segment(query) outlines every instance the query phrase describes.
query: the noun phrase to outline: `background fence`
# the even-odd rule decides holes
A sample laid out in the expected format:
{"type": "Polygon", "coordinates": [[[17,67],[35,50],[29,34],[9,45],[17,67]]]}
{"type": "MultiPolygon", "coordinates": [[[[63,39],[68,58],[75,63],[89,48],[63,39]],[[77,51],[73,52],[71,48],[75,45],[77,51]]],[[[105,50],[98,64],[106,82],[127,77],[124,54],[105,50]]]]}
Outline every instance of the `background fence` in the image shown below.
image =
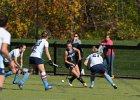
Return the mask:
{"type": "MultiPolygon", "coordinates": [[[[115,77],[122,77],[135,78],[139,78],[140,80],[140,47],[136,46],[123,46],[116,45],[109,47],[115,50],[115,54],[114,69],[114,73],[115,77]]],[[[68,74],[68,70],[65,68],[64,59],[64,53],[66,46],[65,44],[57,44],[55,41],[52,45],[51,43],[50,46],[49,50],[53,60],[56,64],[64,66],[61,68],[54,68],[48,65],[47,62],[48,61],[45,55],[44,53],[43,58],[45,63],[46,71],[55,75],[63,75],[68,74]]],[[[25,43],[27,46],[27,50],[25,51],[23,59],[24,59],[24,67],[29,67],[28,64],[28,59],[31,52],[31,47],[35,44],[33,43],[25,43]]],[[[81,47],[83,50],[83,62],[87,56],[91,53],[91,49],[93,45],[81,45],[81,47]]],[[[19,43],[17,42],[12,42],[10,48],[10,49],[14,49],[19,43]]],[[[85,69],[85,74],[87,75],[91,72],[85,68],[84,65],[82,65],[82,68],[85,69]]],[[[94,45],[97,46],[99,45],[94,45]]]]}

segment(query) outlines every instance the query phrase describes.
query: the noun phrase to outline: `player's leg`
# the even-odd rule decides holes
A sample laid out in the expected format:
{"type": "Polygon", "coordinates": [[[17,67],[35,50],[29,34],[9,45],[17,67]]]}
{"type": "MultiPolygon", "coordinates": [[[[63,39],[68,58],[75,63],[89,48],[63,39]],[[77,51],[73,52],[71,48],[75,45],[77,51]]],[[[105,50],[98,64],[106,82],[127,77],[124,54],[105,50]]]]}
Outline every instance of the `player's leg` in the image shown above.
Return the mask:
{"type": "Polygon", "coordinates": [[[13,75],[13,73],[10,69],[9,66],[9,62],[4,62],[4,66],[9,68],[10,72],[9,70],[6,74],[5,72],[5,77],[7,77],[13,75]]]}
{"type": "Polygon", "coordinates": [[[4,75],[0,75],[0,91],[2,91],[3,85],[5,79],[4,75]]]}
{"type": "Polygon", "coordinates": [[[117,89],[117,87],[109,75],[105,72],[104,75],[107,81],[112,85],[114,89],[117,89]]]}
{"type": "Polygon", "coordinates": [[[66,79],[68,79],[68,84],[71,86],[73,86],[72,83],[74,80],[75,78],[76,80],[76,76],[77,75],[73,74],[72,70],[74,66],[69,64],[65,63],[66,68],[69,69],[69,74],[73,76],[70,78],[68,78],[68,75],[66,79]]]}
{"type": "Polygon", "coordinates": [[[9,72],[5,73],[5,77],[7,77],[13,75],[13,72],[11,71],[7,71],[9,72]]]}
{"type": "Polygon", "coordinates": [[[46,70],[45,72],[44,64],[39,64],[38,67],[40,71],[41,75],[41,77],[43,84],[45,88],[45,90],[51,89],[53,87],[49,85],[47,79],[46,70]]]}
{"type": "Polygon", "coordinates": [[[87,86],[87,84],[86,83],[80,75],[80,73],[78,65],[77,65],[73,68],[73,72],[77,73],[77,77],[76,75],[78,81],[79,80],[86,88],[87,86]]]}
{"type": "Polygon", "coordinates": [[[0,91],[2,91],[3,86],[5,78],[4,73],[5,75],[5,73],[4,69],[0,68],[0,91]]]}
{"type": "Polygon", "coordinates": [[[21,72],[18,67],[17,70],[17,71],[14,78],[13,83],[13,84],[17,84],[18,82],[19,77],[21,72]]]}
{"type": "Polygon", "coordinates": [[[31,74],[33,70],[33,67],[36,65],[29,65],[31,66],[28,72],[25,73],[23,77],[18,83],[19,88],[22,89],[22,88],[24,84],[31,74]]]}
{"type": "Polygon", "coordinates": [[[82,60],[80,60],[79,62],[78,60],[78,65],[80,73],[81,76],[82,66],[82,60]]]}
{"type": "Polygon", "coordinates": [[[72,82],[77,78],[73,73],[71,78],[69,78],[69,85],[72,86],[72,82]]]}
{"type": "Polygon", "coordinates": [[[95,83],[94,80],[95,82],[95,75],[98,70],[98,67],[96,66],[90,68],[91,73],[90,78],[90,88],[93,88],[95,83]]]}
{"type": "Polygon", "coordinates": [[[91,74],[90,77],[90,88],[93,88],[94,86],[95,75],[93,74],[91,74]]]}

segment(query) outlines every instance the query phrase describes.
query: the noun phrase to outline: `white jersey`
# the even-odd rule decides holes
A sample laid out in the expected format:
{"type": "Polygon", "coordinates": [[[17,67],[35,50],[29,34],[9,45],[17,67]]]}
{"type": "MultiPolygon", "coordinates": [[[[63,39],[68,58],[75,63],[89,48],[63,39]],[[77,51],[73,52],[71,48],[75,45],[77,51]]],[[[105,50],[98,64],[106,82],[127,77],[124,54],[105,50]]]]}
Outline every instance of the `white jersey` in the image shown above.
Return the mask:
{"type": "MultiPolygon", "coordinates": [[[[21,55],[19,49],[14,49],[9,53],[9,57],[10,56],[13,61],[14,59],[14,57],[19,57],[21,55]]],[[[9,62],[8,61],[5,57],[5,62],[9,62]]]]}
{"type": "Polygon", "coordinates": [[[89,55],[86,59],[86,60],[90,61],[90,67],[91,67],[98,64],[103,64],[103,58],[99,55],[101,54],[95,53],[93,53],[89,55]]]}
{"type": "MultiPolygon", "coordinates": [[[[1,49],[2,43],[5,43],[10,44],[11,35],[10,34],[8,31],[1,27],[0,28],[0,51],[1,49]]],[[[4,68],[3,59],[2,53],[0,53],[0,68],[4,68]]]]}
{"type": "Polygon", "coordinates": [[[43,52],[45,48],[45,47],[49,47],[49,45],[48,41],[45,40],[47,39],[41,39],[37,41],[33,49],[33,51],[30,56],[31,57],[43,58],[42,57],[43,52]]]}

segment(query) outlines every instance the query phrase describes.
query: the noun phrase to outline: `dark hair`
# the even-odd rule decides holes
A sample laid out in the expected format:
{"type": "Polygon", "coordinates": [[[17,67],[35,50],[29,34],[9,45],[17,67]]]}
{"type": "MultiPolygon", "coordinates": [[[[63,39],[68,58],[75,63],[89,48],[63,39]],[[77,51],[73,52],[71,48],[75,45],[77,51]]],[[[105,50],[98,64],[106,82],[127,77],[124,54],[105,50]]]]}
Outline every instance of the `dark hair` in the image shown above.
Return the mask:
{"type": "Polygon", "coordinates": [[[74,33],[74,37],[76,34],[79,38],[79,34],[78,33],[74,33]]]}
{"type": "Polygon", "coordinates": [[[67,46],[69,44],[73,45],[72,44],[71,42],[67,42],[66,45],[67,46]]]}
{"type": "Polygon", "coordinates": [[[8,21],[8,18],[5,14],[1,14],[0,12],[0,27],[5,27],[8,21]]]}
{"type": "Polygon", "coordinates": [[[20,48],[27,45],[23,44],[20,44],[16,46],[16,48],[20,48]]]}
{"type": "Polygon", "coordinates": [[[43,31],[41,35],[43,37],[41,38],[46,38],[49,34],[47,31],[43,31]]]}
{"type": "Polygon", "coordinates": [[[108,35],[111,40],[111,35],[110,34],[106,34],[105,37],[105,39],[108,35]]]}

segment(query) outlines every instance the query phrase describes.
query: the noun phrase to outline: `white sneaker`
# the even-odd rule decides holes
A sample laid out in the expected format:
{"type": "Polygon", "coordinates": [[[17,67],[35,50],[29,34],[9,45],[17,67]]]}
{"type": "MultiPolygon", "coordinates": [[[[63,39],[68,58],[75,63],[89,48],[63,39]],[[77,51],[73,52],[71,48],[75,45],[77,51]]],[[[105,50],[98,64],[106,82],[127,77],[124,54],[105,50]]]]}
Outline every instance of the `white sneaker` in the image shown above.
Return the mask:
{"type": "Polygon", "coordinates": [[[70,80],[69,78],[68,81],[69,86],[73,87],[71,86],[73,86],[71,81],[70,80]]]}
{"type": "Polygon", "coordinates": [[[94,86],[95,85],[90,85],[90,88],[93,88],[94,86]]]}
{"type": "Polygon", "coordinates": [[[117,89],[117,86],[114,84],[112,85],[114,89],[117,89]]]}
{"type": "Polygon", "coordinates": [[[87,87],[87,84],[85,83],[82,84],[84,85],[82,86],[87,87]]]}

